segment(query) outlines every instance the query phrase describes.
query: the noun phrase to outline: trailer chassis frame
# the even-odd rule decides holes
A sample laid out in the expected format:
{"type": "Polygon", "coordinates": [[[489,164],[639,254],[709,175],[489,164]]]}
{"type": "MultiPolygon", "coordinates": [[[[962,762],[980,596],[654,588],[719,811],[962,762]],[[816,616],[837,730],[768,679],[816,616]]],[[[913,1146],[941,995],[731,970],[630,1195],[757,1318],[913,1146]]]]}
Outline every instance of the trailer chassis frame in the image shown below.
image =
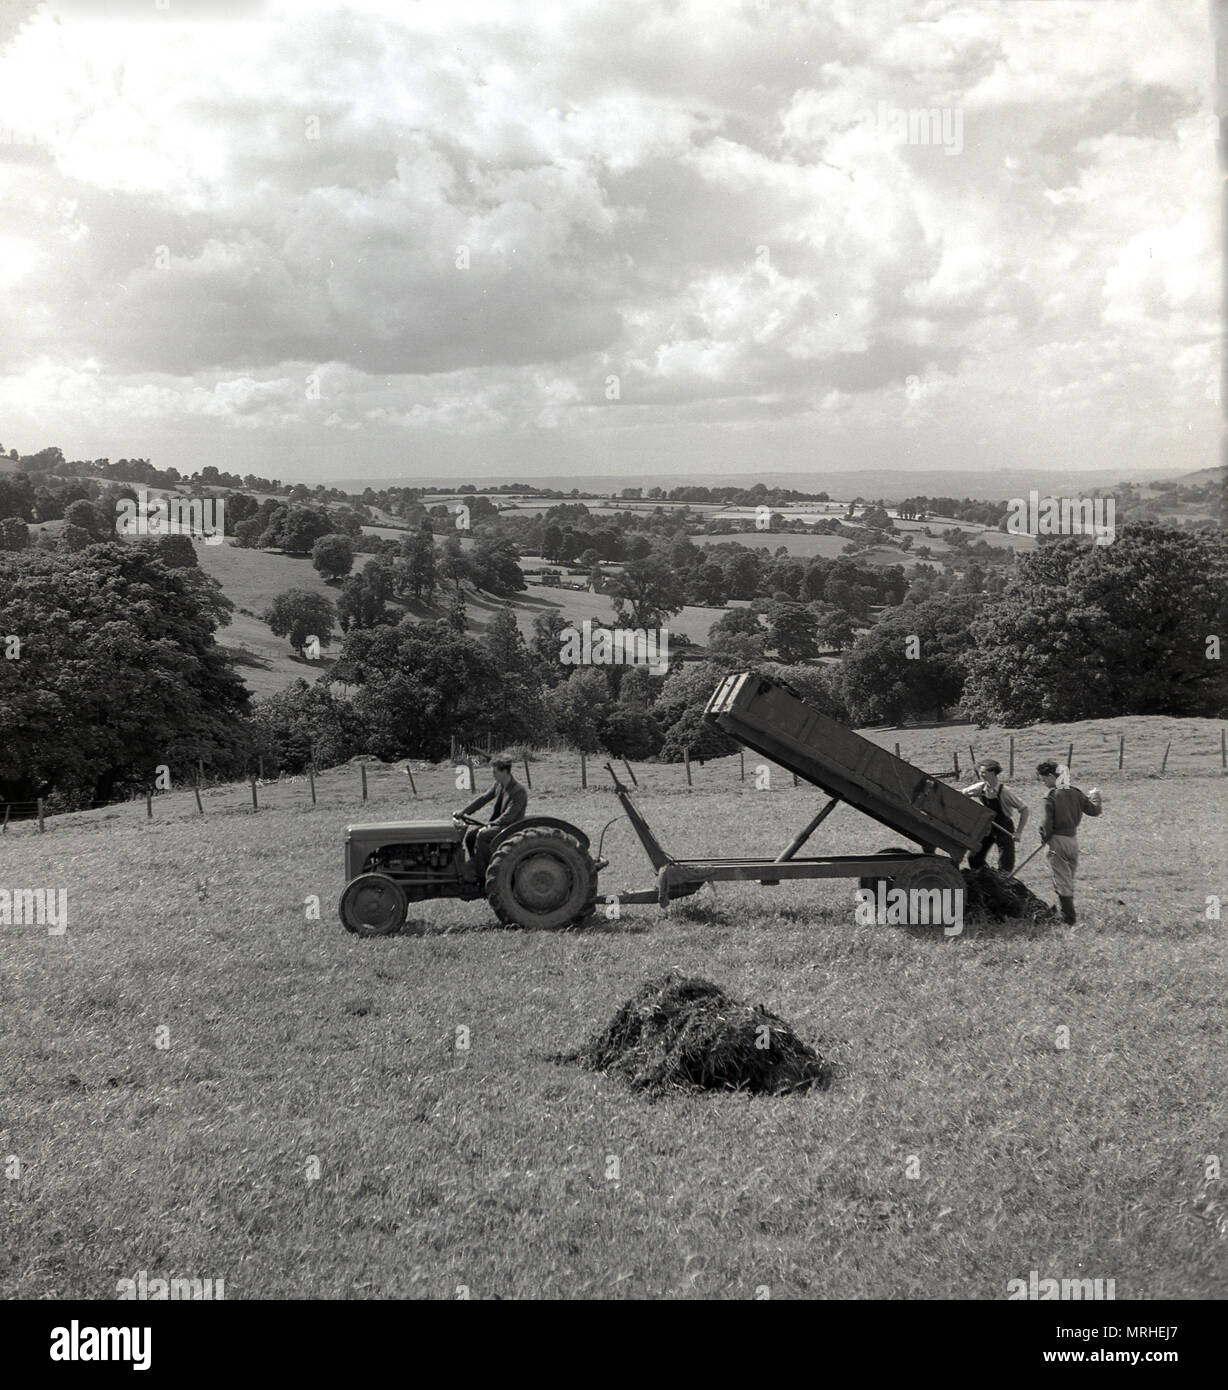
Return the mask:
{"type": "Polygon", "coordinates": [[[796,855],[822,823],[843,800],[833,795],[798,833],[776,859],[749,857],[709,857],[679,860],[666,852],[610,763],[605,763],[621,805],[657,874],[657,887],[616,894],[619,903],[631,904],[656,902],[665,909],[671,900],[692,895],[709,882],[756,882],[764,886],[775,886],[784,880],[803,879],[879,877],[889,878],[925,859],[938,858],[958,868],[958,861],[936,853],[933,846],[922,845],[920,852],[881,851],[874,854],[812,856],[799,859],[796,855]]]}

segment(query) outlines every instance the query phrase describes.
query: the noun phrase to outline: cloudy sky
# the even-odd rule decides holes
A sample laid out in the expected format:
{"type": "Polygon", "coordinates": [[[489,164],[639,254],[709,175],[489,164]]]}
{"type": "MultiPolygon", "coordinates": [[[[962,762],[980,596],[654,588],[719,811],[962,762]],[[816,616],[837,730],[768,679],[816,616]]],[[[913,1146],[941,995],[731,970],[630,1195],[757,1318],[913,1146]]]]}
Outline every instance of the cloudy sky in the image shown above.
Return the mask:
{"type": "Polygon", "coordinates": [[[1058,467],[1191,470],[1216,461],[1220,253],[1210,9],[1186,0],[693,0],[357,0],[106,0],[0,1],[0,443],[27,451],[58,443],[70,457],[141,456],[188,471],[204,464],[310,481],[379,476],[738,473],[813,469],[1058,467]]]}

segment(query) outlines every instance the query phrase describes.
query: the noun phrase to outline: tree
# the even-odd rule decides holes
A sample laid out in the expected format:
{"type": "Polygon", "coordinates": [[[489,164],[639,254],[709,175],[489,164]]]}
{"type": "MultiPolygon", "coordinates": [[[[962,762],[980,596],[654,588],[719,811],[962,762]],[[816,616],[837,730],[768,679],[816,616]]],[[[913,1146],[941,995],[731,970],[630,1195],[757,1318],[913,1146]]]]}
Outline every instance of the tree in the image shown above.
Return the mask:
{"type": "Polygon", "coordinates": [[[1228,633],[1228,541],[1222,532],[1181,530],[1152,522],[1128,523],[1109,545],[1096,545],[1076,536],[1057,540],[1023,557],[1000,597],[987,603],[973,629],[975,645],[969,657],[966,707],[978,720],[1016,724],[1047,720],[1067,721],[1135,714],[1220,717],[1228,711],[1228,677],[1223,660],[1208,659],[1208,635],[1228,633]]]}
{"type": "Polygon", "coordinates": [[[392,579],[376,561],[369,561],[361,574],[348,578],[344,583],[337,604],[337,618],[343,633],[353,628],[371,628],[385,623],[388,617],[385,600],[391,588],[392,579]]]}
{"type": "Polygon", "coordinates": [[[970,625],[977,609],[974,599],[945,599],[886,610],[875,626],[861,636],[841,663],[840,692],[857,723],[898,723],[908,718],[940,717],[945,709],[958,703],[963,689],[966,655],[971,644],[970,625]]]}
{"type": "Polygon", "coordinates": [[[662,731],[650,711],[637,705],[630,705],[619,702],[609,707],[598,728],[598,737],[601,745],[614,757],[639,760],[657,756],[663,742],[662,731]]]}
{"type": "Polygon", "coordinates": [[[105,540],[115,535],[114,526],[101,516],[96,506],[91,502],[84,499],[79,499],[69,504],[64,513],[64,519],[67,524],[82,529],[94,540],[105,540]]]}
{"type": "Polygon", "coordinates": [[[545,722],[541,681],[510,606],[496,612],[481,641],[501,679],[488,705],[492,737],[503,743],[528,742],[539,736],[545,722]]]}
{"type": "Polygon", "coordinates": [[[0,800],[29,800],[55,791],[61,804],[109,800],[118,791],[146,784],[163,763],[178,777],[200,757],[222,772],[241,770],[248,694],[227,653],[215,642],[215,631],[228,614],[218,583],[194,569],[167,570],[151,545],[96,545],[71,556],[58,549],[0,553],[0,634],[28,634],[18,658],[0,662],[0,800]]]}
{"type": "Polygon", "coordinates": [[[620,574],[611,578],[606,589],[620,618],[629,610],[632,627],[643,629],[661,626],[666,618],[683,608],[685,595],[680,579],[672,567],[662,559],[651,557],[644,560],[627,562],[620,574]]]}
{"type": "Polygon", "coordinates": [[[416,623],[406,617],[398,625],[354,630],[347,634],[334,677],[360,687],[355,703],[368,731],[371,751],[385,759],[407,756],[437,759],[447,754],[452,734],[462,743],[474,743],[492,730],[490,707],[501,678],[488,652],[475,639],[452,632],[445,624],[416,623]]]}
{"type": "Polygon", "coordinates": [[[529,643],[529,654],[535,669],[544,684],[553,686],[566,678],[566,669],[561,665],[562,635],[566,630],[574,628],[572,620],[556,609],[548,608],[537,614],[532,622],[533,635],[529,643]]]}
{"type": "Polygon", "coordinates": [[[287,688],[255,703],[250,722],[254,755],[264,759],[270,767],[300,773],[310,764],[325,768],[337,765],[364,751],[368,740],[364,721],[350,701],[334,696],[326,680],[310,684],[300,678],[287,688]]]}
{"type": "Polygon", "coordinates": [[[183,569],[198,568],[199,562],[191,536],[180,533],[170,533],[151,538],[154,551],[168,569],[183,569]]]}
{"type": "Polygon", "coordinates": [[[837,651],[843,650],[854,641],[856,633],[855,625],[850,615],[842,610],[831,605],[821,604],[815,613],[816,624],[815,635],[820,648],[837,651]]]}
{"type": "Polygon", "coordinates": [[[262,548],[278,548],[289,554],[305,556],[311,554],[316,541],[335,530],[326,510],[299,505],[286,508],[279,508],[271,514],[267,528],[259,543],[262,548]]]}
{"type": "Polygon", "coordinates": [[[316,637],[322,647],[330,645],[335,612],[333,604],[323,596],[304,589],[290,589],[278,595],[263,614],[263,620],[277,636],[286,637],[302,658],[308,638],[316,637]]]}
{"type": "Polygon", "coordinates": [[[549,691],[544,699],[557,736],[570,747],[586,753],[597,752],[601,746],[601,729],[611,710],[612,702],[608,680],[603,669],[589,667],[575,669],[569,678],[549,691]]]}
{"type": "Polygon", "coordinates": [[[26,549],[29,545],[30,539],[29,529],[24,521],[16,517],[6,517],[0,521],[0,550],[7,551],[18,551],[26,549]]]}
{"type": "Polygon", "coordinates": [[[518,562],[518,553],[512,542],[506,538],[495,535],[480,535],[467,559],[469,572],[476,587],[482,590],[498,592],[517,592],[525,590],[527,586],[518,562]]]}
{"type": "Polygon", "coordinates": [[[763,661],[768,634],[760,622],[759,615],[750,608],[730,608],[709,630],[709,650],[714,656],[718,654],[742,665],[755,665],[763,661]]]}
{"type": "Polygon", "coordinates": [[[737,744],[703,717],[704,708],[729,668],[719,661],[680,664],[666,679],[652,711],[656,721],[664,732],[660,758],[665,761],[682,761],[684,749],[693,757],[717,757],[737,752],[737,744]]]}
{"type": "Polygon", "coordinates": [[[340,579],[351,572],[354,560],[353,544],[349,536],[337,532],[317,538],[312,549],[312,565],[326,580],[340,579]]]}
{"type": "Polygon", "coordinates": [[[788,601],[775,601],[770,605],[767,615],[769,631],[768,645],[775,649],[778,658],[782,663],[790,665],[818,655],[818,644],[816,638],[816,620],[814,614],[802,604],[788,601]]]}
{"type": "Polygon", "coordinates": [[[441,578],[452,583],[458,595],[463,581],[471,579],[471,567],[458,537],[451,535],[446,538],[438,554],[437,563],[437,572],[441,578]]]}

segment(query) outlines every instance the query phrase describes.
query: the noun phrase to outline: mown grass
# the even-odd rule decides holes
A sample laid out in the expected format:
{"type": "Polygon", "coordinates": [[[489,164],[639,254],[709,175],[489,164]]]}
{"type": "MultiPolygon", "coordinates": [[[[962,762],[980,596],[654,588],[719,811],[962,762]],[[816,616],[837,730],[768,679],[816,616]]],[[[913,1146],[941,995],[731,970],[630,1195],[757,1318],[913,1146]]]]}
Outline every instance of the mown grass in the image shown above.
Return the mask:
{"type": "MultiPolygon", "coordinates": [[[[5,1077],[0,1154],[20,1159],[20,1176],[4,1182],[3,1296],[108,1298],[135,1273],[225,1278],[227,1298],[401,1296],[607,1297],[835,1297],[1002,1298],[1011,1277],[1115,1278],[1117,1298],[1216,1297],[1228,1292],[1222,1182],[1206,1181],[1207,1155],[1225,1156],[1223,925],[1205,918],[1207,895],[1225,893],[1223,781],[1216,776],[1105,779],[1106,816],[1084,826],[1078,926],[969,928],[961,938],[854,924],[849,882],[721,887],[670,909],[636,908],[585,931],[553,935],[497,929],[482,904],[424,903],[406,936],[362,942],[336,923],[346,822],[441,815],[458,799],[442,776],[419,775],[419,799],[381,777],[363,808],[351,770],[320,778],[318,807],[284,784],[253,817],[238,793],[210,794],[202,820],[191,797],[159,799],[152,825],[127,808],[12,828],[0,843],[4,886],[67,887],[69,931],[4,927],[0,1014],[5,1077]],[[548,1062],[604,1021],[641,981],[669,968],[705,976],[779,1013],[836,1064],[831,1088],[777,1099],[720,1093],[647,1102],[614,1080],[548,1062]]],[[[709,763],[688,795],[679,769],[646,769],[641,806],[675,853],[775,853],[816,804],[814,789],[730,783],[709,763]]],[[[534,763],[538,806],[596,832],[618,809],[608,794],[567,790],[568,764],[534,763]]],[[[607,835],[604,888],[647,886],[652,874],[622,823],[607,835]]],[[[820,851],[878,847],[892,835],[844,808],[825,824],[820,851]]],[[[1040,858],[1023,875],[1048,897],[1040,858]]]]}

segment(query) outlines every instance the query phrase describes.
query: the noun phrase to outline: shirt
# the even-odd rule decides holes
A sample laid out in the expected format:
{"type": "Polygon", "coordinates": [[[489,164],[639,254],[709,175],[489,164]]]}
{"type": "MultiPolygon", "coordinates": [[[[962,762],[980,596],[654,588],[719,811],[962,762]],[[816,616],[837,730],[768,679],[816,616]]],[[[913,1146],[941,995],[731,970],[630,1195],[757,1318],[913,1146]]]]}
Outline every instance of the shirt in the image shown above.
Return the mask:
{"type": "Polygon", "coordinates": [[[1027,809],[1025,804],[1007,784],[999,782],[996,789],[993,793],[989,792],[986,784],[983,780],[962,789],[963,794],[976,797],[985,796],[996,796],[1000,794],[1000,803],[1004,811],[1016,817],[1022,812],[1027,809]]]}
{"type": "Polygon", "coordinates": [[[463,814],[470,815],[494,799],[495,803],[489,824],[501,826],[511,825],[524,818],[527,807],[527,790],[513,778],[505,788],[496,783],[484,794],[464,808],[463,814]]]}
{"type": "Polygon", "coordinates": [[[1072,787],[1067,789],[1051,788],[1046,795],[1044,805],[1044,838],[1054,835],[1074,836],[1083,815],[1099,816],[1102,810],[1098,793],[1094,800],[1088,798],[1080,789],[1072,787]]]}

